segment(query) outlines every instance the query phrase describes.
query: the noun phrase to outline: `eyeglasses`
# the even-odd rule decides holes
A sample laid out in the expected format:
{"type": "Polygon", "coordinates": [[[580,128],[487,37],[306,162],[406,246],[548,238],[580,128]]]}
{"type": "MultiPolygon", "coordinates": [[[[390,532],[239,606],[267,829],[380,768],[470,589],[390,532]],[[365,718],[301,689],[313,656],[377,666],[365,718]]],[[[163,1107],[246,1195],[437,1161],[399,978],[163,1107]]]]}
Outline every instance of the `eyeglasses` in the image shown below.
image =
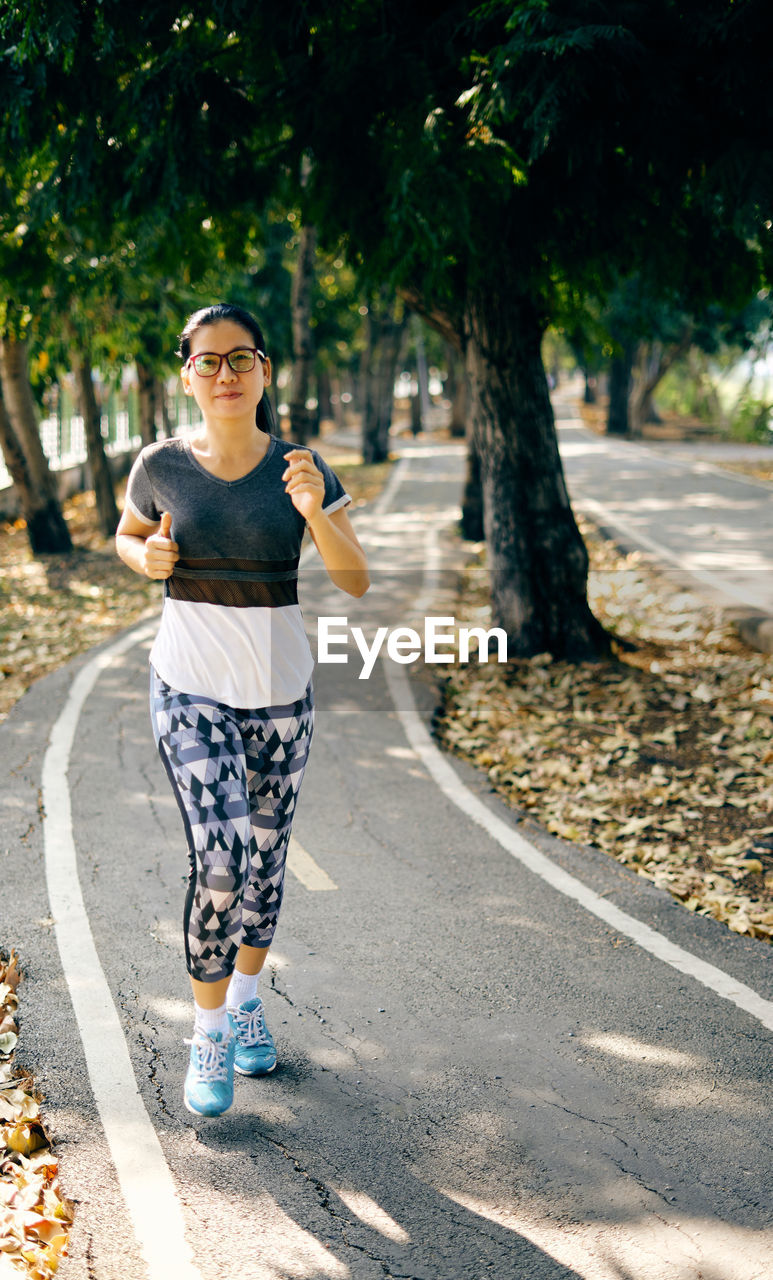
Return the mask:
{"type": "Polygon", "coordinates": [[[191,364],[200,377],[214,377],[220,372],[223,360],[226,360],[231,370],[236,373],[245,373],[254,369],[256,356],[262,360],[266,358],[265,353],[256,348],[240,347],[222,355],[217,353],[209,352],[203,352],[190,357],[186,363],[191,364]]]}

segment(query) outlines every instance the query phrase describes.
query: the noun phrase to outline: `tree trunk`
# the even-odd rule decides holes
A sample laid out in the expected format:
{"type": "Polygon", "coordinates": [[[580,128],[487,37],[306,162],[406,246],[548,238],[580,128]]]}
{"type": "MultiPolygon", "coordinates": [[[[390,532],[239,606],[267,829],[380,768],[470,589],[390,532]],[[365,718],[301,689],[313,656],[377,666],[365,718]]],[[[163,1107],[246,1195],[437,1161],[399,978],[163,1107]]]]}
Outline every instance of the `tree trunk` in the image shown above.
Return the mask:
{"type": "Polygon", "coordinates": [[[419,429],[427,429],[429,424],[429,412],[431,405],[429,390],[429,376],[421,318],[414,313],[412,323],[416,356],[417,380],[417,391],[419,406],[419,429]]]}
{"type": "Polygon", "coordinates": [[[461,533],[464,538],[471,541],[482,541],[485,536],[480,462],[473,431],[468,436],[467,463],[462,502],[461,533]]]}
{"type": "Polygon", "coordinates": [[[606,430],[609,435],[630,436],[630,426],[629,411],[633,365],[635,350],[633,343],[627,342],[623,344],[621,353],[612,358],[609,373],[609,404],[606,430]]]}
{"type": "MultiPolygon", "coordinates": [[[[459,363],[459,367],[455,370],[454,389],[451,412],[450,427],[450,435],[455,438],[462,438],[468,434],[467,430],[469,413],[469,391],[466,371],[463,364],[459,363]]],[[[459,357],[454,352],[456,361],[459,362],[459,357]]]]}
{"type": "Polygon", "coordinates": [[[111,537],[115,534],[119,520],[119,514],[115,499],[112,477],[101,431],[101,412],[95,396],[90,357],[86,351],[74,351],[72,356],[73,368],[78,388],[79,405],[83,420],[88,457],[100,528],[105,537],[111,537]]]}
{"type": "Polygon", "coordinates": [[[417,394],[410,397],[410,410],[411,432],[415,438],[422,432],[422,422],[421,399],[417,389],[417,394]]]}
{"type": "Polygon", "coordinates": [[[640,427],[647,423],[661,425],[663,420],[654,401],[654,393],[655,387],[651,390],[646,390],[642,393],[640,401],[638,406],[634,413],[634,419],[640,427]]]}
{"type": "Polygon", "coordinates": [[[509,285],[506,266],[468,300],[466,351],[475,438],[480,462],[491,591],[492,624],[506,630],[510,659],[550,652],[554,657],[576,661],[597,659],[609,650],[609,637],[590,611],[587,601],[588,556],[570,507],[557,442],[553,413],[541,353],[542,330],[534,305],[509,285]]]}
{"type": "Polygon", "coordinates": [[[335,421],[332,403],[332,384],[331,373],[328,367],[322,366],[318,372],[318,417],[320,424],[324,421],[335,421]]]}
{"type": "Polygon", "coordinates": [[[140,431],[143,447],[151,444],[157,440],[157,380],[151,368],[140,361],[136,360],[138,383],[140,414],[140,431]]]}
{"type": "Polygon", "coordinates": [[[23,451],[15,434],[2,397],[2,390],[0,386],[0,447],[6,468],[13,482],[19,502],[22,515],[26,518],[28,512],[33,508],[34,489],[28,465],[23,451]]]}
{"type": "Polygon", "coordinates": [[[597,401],[596,384],[596,378],[588,373],[587,369],[582,370],[584,381],[584,387],[583,400],[586,405],[595,405],[597,401]]]}
{"type": "Polygon", "coordinates": [[[9,471],[16,485],[31,547],[34,554],[72,551],[72,543],[58,498],[56,482],[42,448],[36,412],[28,375],[26,342],[16,340],[6,335],[0,342],[0,382],[4,407],[2,415],[3,449],[9,471]]]}
{"type": "Polygon", "coordinates": [[[680,339],[666,347],[659,341],[644,345],[634,373],[633,388],[631,394],[630,419],[632,434],[640,434],[644,422],[661,422],[654,405],[653,395],[656,388],[676,361],[686,353],[691,344],[695,326],[689,322],[685,327],[680,339]]]}
{"type": "Polygon", "coordinates": [[[332,375],[331,380],[331,409],[333,418],[338,431],[344,431],[347,425],[346,412],[346,407],[342,398],[345,392],[344,383],[342,377],[337,373],[332,375]]]}
{"type": "Polygon", "coordinates": [[[364,396],[362,448],[364,462],[379,462],[387,459],[389,451],[389,438],[394,402],[394,384],[401,342],[406,320],[398,317],[397,307],[393,301],[386,305],[375,299],[369,308],[367,330],[367,347],[363,354],[364,396]]]}
{"type": "Polygon", "coordinates": [[[291,298],[293,349],[293,364],[291,378],[290,420],[293,440],[300,444],[305,444],[309,436],[316,433],[318,425],[317,411],[307,407],[312,383],[314,356],[313,334],[310,323],[311,317],[317,238],[316,227],[304,225],[301,230],[298,259],[292,283],[291,298]]]}
{"type": "Polygon", "coordinates": [[[160,413],[162,428],[166,439],[171,438],[174,433],[173,425],[171,421],[167,400],[165,380],[161,378],[156,378],[156,398],[160,413]]]}
{"type": "MultiPolygon", "coordinates": [[[[716,387],[709,373],[707,356],[695,348],[691,348],[688,353],[688,368],[695,385],[695,411],[700,418],[715,427],[727,430],[733,415],[732,411],[728,414],[724,408],[716,387]]],[[[735,405],[740,404],[749,391],[748,381],[740,393],[735,405]]]]}

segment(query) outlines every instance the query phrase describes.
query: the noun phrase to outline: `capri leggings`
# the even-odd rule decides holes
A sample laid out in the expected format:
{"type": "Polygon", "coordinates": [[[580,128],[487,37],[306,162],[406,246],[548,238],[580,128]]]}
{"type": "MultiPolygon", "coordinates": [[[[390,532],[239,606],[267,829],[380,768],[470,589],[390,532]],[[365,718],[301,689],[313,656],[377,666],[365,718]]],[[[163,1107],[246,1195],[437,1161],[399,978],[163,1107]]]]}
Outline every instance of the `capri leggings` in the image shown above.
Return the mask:
{"type": "Polygon", "coordinates": [[[181,693],[169,687],[151,667],[150,706],[155,740],[183,817],[189,851],[190,873],[184,915],[187,970],[195,980],[210,982],[230,976],[241,943],[264,949],[272,942],[283,895],[285,862],[294,813],[313,730],[313,697],[310,683],[303,697],[293,703],[254,710],[237,709],[204,697],[181,693]]]}

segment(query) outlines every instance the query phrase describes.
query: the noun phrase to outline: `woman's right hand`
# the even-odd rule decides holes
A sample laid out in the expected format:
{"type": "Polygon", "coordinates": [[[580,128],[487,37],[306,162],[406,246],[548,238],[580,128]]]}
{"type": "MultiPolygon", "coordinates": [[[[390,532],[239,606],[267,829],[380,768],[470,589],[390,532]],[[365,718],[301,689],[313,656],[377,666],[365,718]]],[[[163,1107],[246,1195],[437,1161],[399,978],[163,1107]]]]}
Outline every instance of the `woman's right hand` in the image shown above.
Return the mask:
{"type": "Polygon", "coordinates": [[[157,533],[151,535],[145,540],[144,547],[143,568],[146,575],[152,579],[161,580],[169,578],[173,574],[175,564],[179,558],[179,548],[177,543],[171,540],[171,514],[165,511],[161,517],[160,527],[157,533]]]}

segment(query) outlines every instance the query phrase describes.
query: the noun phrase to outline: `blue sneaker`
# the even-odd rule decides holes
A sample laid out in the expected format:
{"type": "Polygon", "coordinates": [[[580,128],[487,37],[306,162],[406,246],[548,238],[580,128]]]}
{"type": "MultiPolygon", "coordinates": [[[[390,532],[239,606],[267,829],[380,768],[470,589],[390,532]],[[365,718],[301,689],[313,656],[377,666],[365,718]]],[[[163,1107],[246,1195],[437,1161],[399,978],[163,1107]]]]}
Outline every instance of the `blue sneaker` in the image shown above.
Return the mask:
{"type": "Polygon", "coordinates": [[[236,1042],[232,1034],[225,1039],[219,1031],[210,1036],[200,1030],[195,1030],[192,1039],[184,1042],[191,1045],[190,1060],[184,1087],[184,1102],[188,1110],[201,1116],[217,1116],[222,1114],[232,1105],[234,1094],[234,1062],[236,1042]]]}
{"type": "Polygon", "coordinates": [[[235,1064],[235,1071],[241,1074],[251,1076],[265,1075],[273,1071],[277,1063],[277,1055],[272,1037],[266,1026],[263,1005],[260,997],[256,997],[239,1006],[228,1010],[228,1016],[232,1026],[236,1043],[235,1064]]]}

